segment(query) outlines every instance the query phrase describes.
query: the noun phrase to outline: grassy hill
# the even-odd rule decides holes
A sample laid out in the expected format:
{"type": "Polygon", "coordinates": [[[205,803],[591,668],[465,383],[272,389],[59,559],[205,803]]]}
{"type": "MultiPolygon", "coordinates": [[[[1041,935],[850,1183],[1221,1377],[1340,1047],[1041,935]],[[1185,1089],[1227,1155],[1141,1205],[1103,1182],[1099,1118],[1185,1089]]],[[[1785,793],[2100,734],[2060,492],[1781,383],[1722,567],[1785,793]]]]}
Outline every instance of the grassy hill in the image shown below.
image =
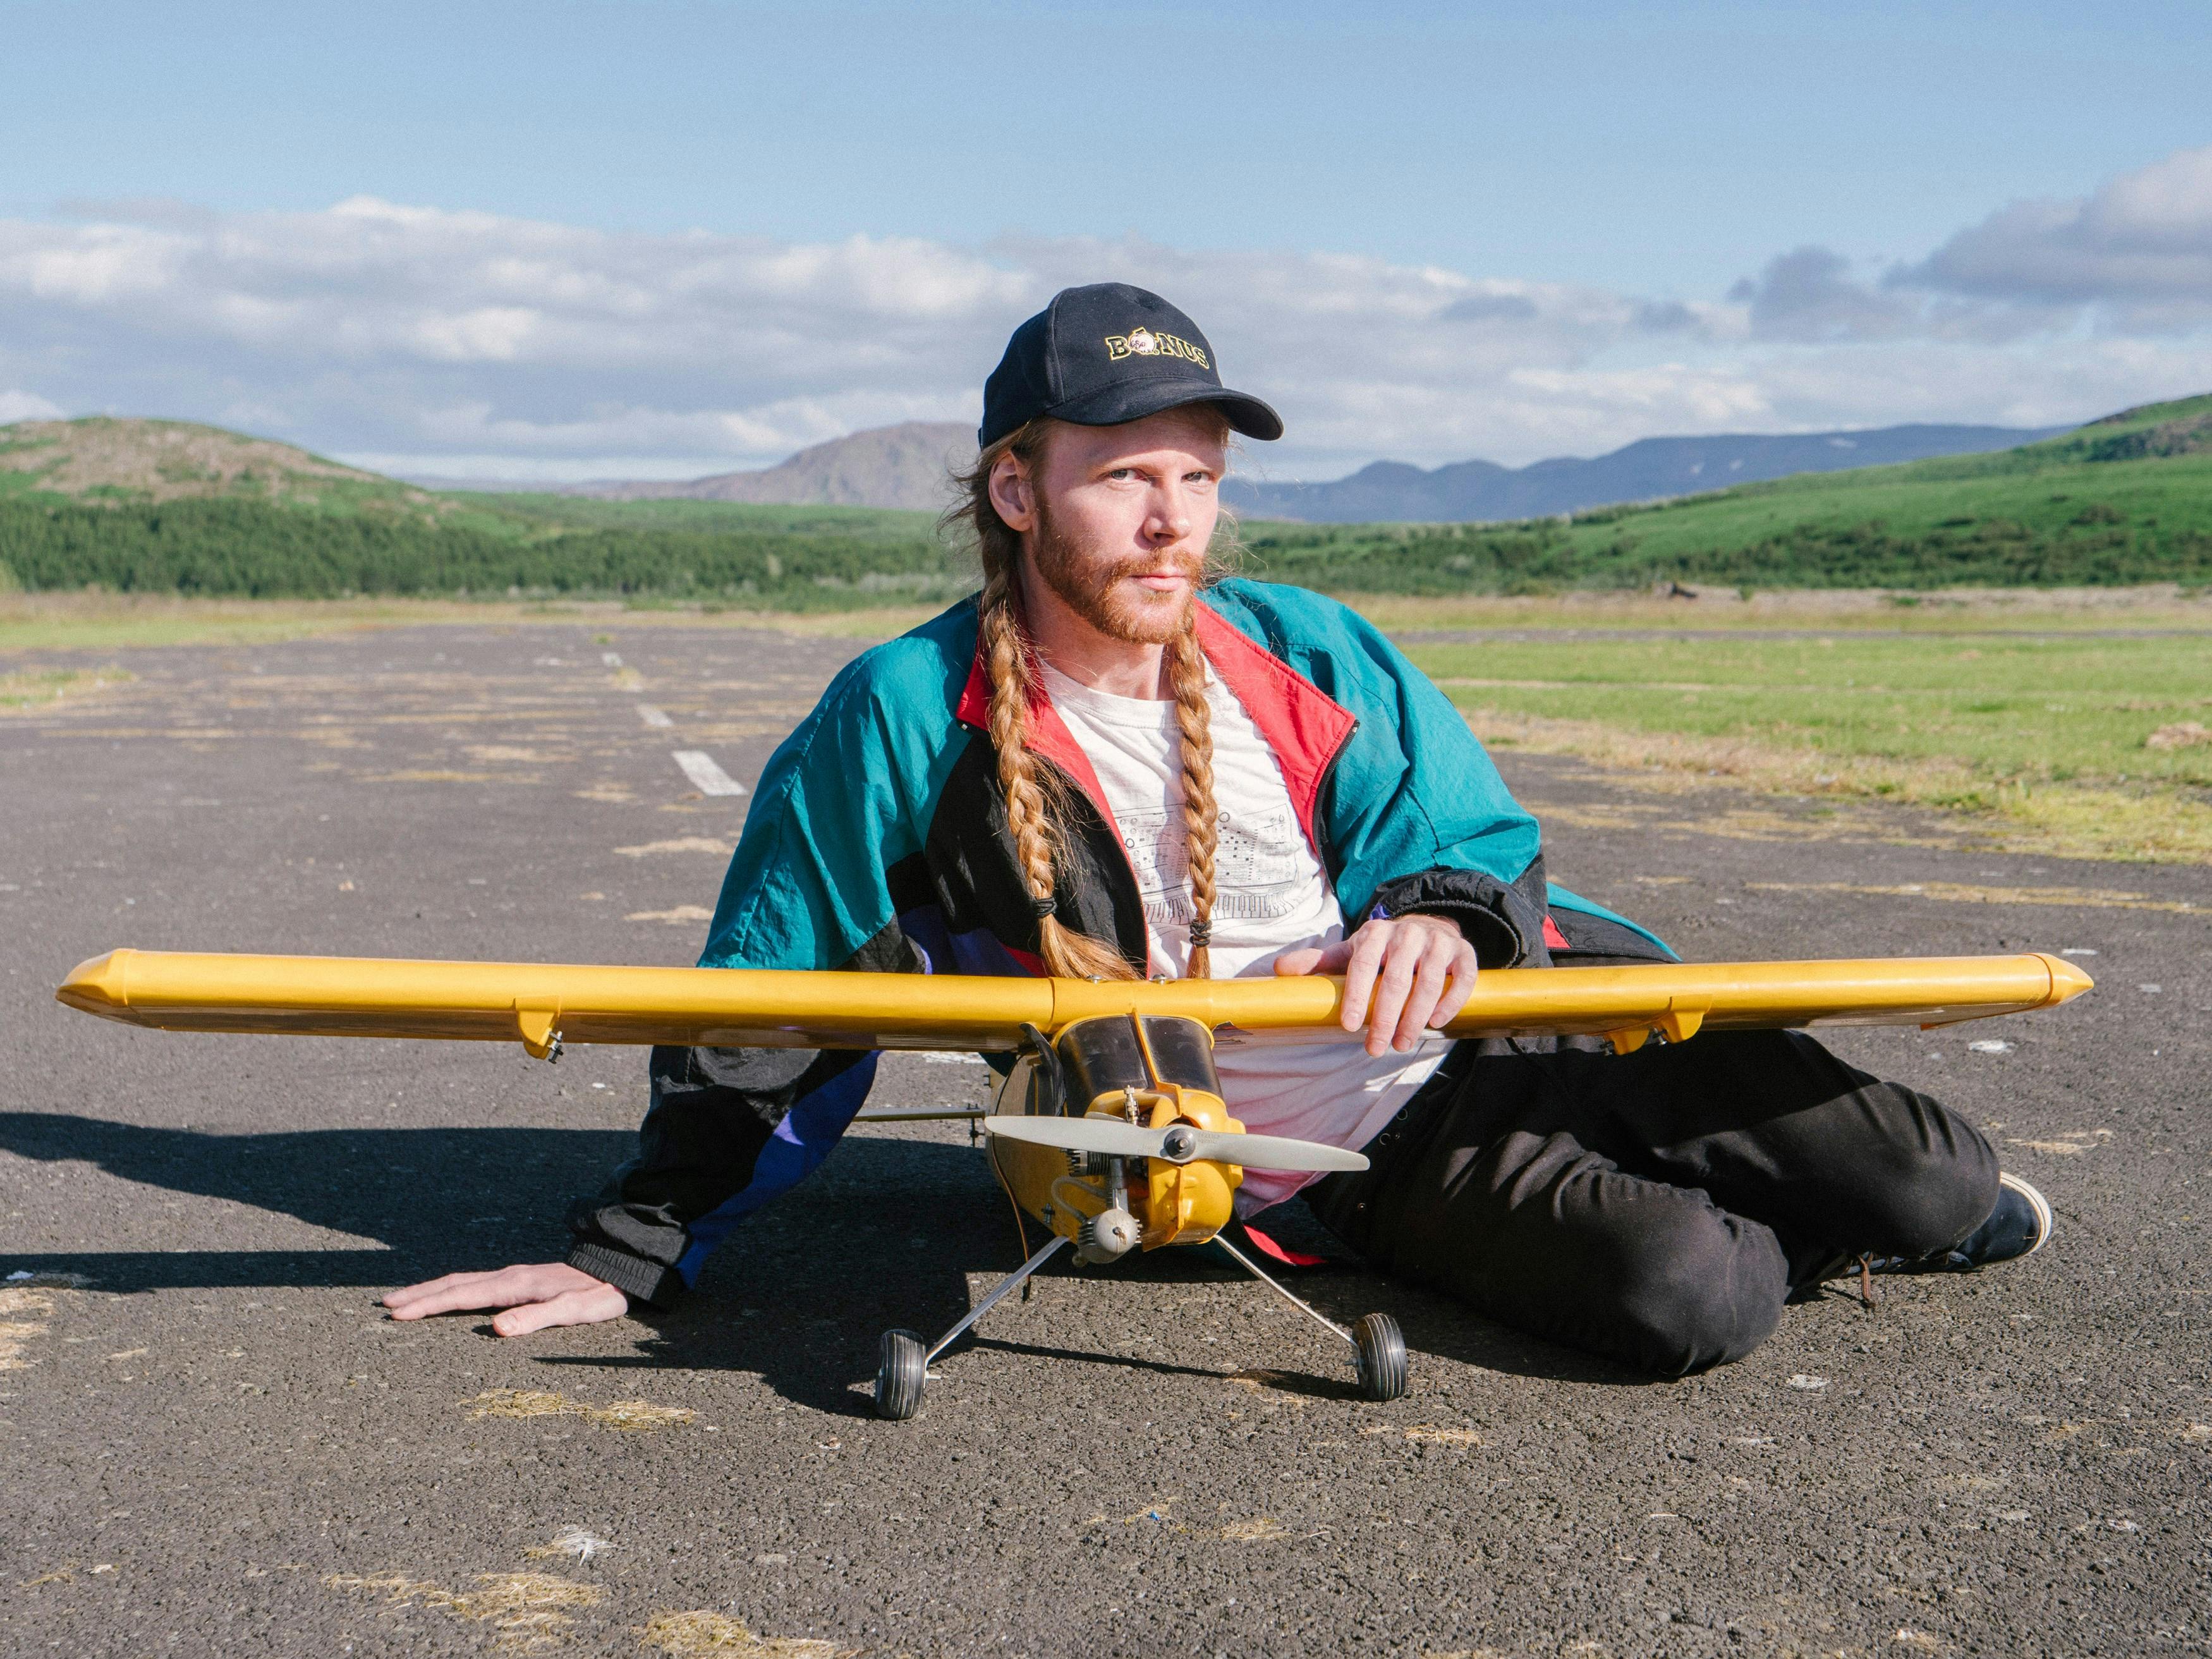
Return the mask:
{"type": "Polygon", "coordinates": [[[286,444],[191,422],[90,416],[75,421],[30,421],[0,428],[0,500],[39,495],[121,505],[214,499],[248,500],[338,511],[368,509],[434,513],[441,502],[432,495],[379,475],[343,465],[286,444]]]}
{"type": "Polygon", "coordinates": [[[562,495],[436,493],[342,465],[288,446],[186,422],[98,419],[0,427],[0,585],[40,590],[99,586],[121,592],[304,598],[372,594],[584,592],[707,600],[799,611],[951,597],[965,586],[923,513],[682,501],[614,502],[562,495]]]}
{"type": "Polygon", "coordinates": [[[1251,524],[1245,536],[1255,568],[1278,578],[1346,591],[1437,594],[1636,585],[1669,579],[1765,586],[1887,586],[1929,588],[1955,585],[2107,585],[2163,580],[2212,581],[2212,395],[2127,410],[2062,436],[2007,451],[1778,480],[1650,506],[1614,507],[1515,525],[1318,526],[1251,524]]]}
{"type": "MultiPolygon", "coordinates": [[[[179,422],[89,420],[0,427],[0,586],[305,598],[352,594],[576,593],[801,611],[949,599],[971,584],[967,562],[939,543],[927,514],[852,507],[772,506],[682,499],[618,501],[564,495],[438,493],[362,472],[280,444],[179,422]]],[[[1668,502],[1510,524],[1316,526],[1252,522],[1243,527],[1252,574],[1340,592],[1433,596],[1634,586],[1669,580],[1767,587],[2212,583],[2212,395],[2135,410],[2016,450],[1777,480],[1668,502]]]]}
{"type": "Polygon", "coordinates": [[[974,427],[964,423],[911,422],[852,434],[806,448],[772,468],[721,474],[676,483],[620,483],[586,487],[575,492],[609,500],[634,501],[684,498],[736,502],[802,504],[936,511],[948,500],[948,474],[972,465],[976,454],[974,427]]]}

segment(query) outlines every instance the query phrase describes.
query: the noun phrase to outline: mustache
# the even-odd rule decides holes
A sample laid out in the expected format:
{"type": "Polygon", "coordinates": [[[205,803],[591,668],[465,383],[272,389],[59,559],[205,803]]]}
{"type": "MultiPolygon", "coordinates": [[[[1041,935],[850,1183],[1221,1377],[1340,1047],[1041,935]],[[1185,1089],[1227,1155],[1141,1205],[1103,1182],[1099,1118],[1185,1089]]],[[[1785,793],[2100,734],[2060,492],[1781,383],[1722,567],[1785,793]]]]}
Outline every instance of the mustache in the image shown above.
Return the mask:
{"type": "Polygon", "coordinates": [[[1203,551],[1168,554],[1140,554],[1121,556],[1097,573],[1100,586],[1127,578],[1166,574],[1178,575],[1196,583],[1205,573],[1206,560],[1203,551]]]}

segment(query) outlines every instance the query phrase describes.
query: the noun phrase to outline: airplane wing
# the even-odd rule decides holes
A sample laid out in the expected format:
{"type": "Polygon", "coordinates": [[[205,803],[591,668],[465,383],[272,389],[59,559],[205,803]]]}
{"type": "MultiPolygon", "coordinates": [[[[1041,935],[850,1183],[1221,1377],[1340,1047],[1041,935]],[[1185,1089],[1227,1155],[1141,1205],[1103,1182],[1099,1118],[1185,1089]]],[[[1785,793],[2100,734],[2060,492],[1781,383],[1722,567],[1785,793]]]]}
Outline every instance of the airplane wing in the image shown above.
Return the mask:
{"type": "MultiPolygon", "coordinates": [[[[540,1056],[564,1042],[1005,1051],[1018,1048],[1025,1024],[1052,1033],[1080,1018],[1131,1013],[1192,1018],[1214,1029],[1217,1042],[1352,1040],[1336,1023],[1343,981],[1326,976],[1158,982],[1032,978],[514,963],[151,951],[120,949],[80,964],[56,992],[66,1006],[131,1024],[167,1030],[520,1042],[540,1056]]],[[[1702,1029],[1753,1029],[1855,1024],[1931,1025],[2054,1006],[2091,988],[2091,979],[2070,963],[2046,954],[1484,970],[1449,1036],[1603,1034],[1626,1051],[1657,1030],[1679,1042],[1702,1029]]]]}

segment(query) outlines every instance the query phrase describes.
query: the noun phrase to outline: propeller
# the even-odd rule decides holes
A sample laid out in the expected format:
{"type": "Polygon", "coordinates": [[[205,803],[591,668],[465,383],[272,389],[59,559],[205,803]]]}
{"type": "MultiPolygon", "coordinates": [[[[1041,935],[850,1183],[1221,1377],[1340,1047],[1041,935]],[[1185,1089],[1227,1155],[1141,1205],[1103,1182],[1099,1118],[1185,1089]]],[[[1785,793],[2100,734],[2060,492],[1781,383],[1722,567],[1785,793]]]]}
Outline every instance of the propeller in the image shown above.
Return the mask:
{"type": "Polygon", "coordinates": [[[1181,1122],[1162,1129],[1144,1127],[1107,1118],[1006,1115],[986,1116],[979,1121],[985,1132],[1000,1137],[1069,1151],[1121,1158],[1160,1158],[1178,1164],[1200,1160],[1218,1161],[1255,1170],[1299,1172],[1363,1171],[1370,1166],[1364,1154],[1334,1146],[1281,1137],[1209,1131],[1181,1122]]]}

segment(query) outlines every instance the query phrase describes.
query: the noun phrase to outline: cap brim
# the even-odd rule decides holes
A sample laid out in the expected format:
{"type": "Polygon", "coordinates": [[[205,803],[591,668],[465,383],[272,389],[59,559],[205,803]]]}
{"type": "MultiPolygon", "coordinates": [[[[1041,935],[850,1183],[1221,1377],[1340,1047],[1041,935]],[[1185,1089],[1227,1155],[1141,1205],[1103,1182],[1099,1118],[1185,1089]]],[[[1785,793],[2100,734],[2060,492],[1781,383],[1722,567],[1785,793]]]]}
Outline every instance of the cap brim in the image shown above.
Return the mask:
{"type": "Polygon", "coordinates": [[[1208,402],[1218,407],[1235,432],[1255,440],[1272,441],[1284,435],[1284,422],[1271,406],[1257,398],[1210,385],[1184,381],[1127,384],[1109,386],[1042,411],[1044,417],[1088,426],[1121,425],[1176,408],[1208,402]]]}

